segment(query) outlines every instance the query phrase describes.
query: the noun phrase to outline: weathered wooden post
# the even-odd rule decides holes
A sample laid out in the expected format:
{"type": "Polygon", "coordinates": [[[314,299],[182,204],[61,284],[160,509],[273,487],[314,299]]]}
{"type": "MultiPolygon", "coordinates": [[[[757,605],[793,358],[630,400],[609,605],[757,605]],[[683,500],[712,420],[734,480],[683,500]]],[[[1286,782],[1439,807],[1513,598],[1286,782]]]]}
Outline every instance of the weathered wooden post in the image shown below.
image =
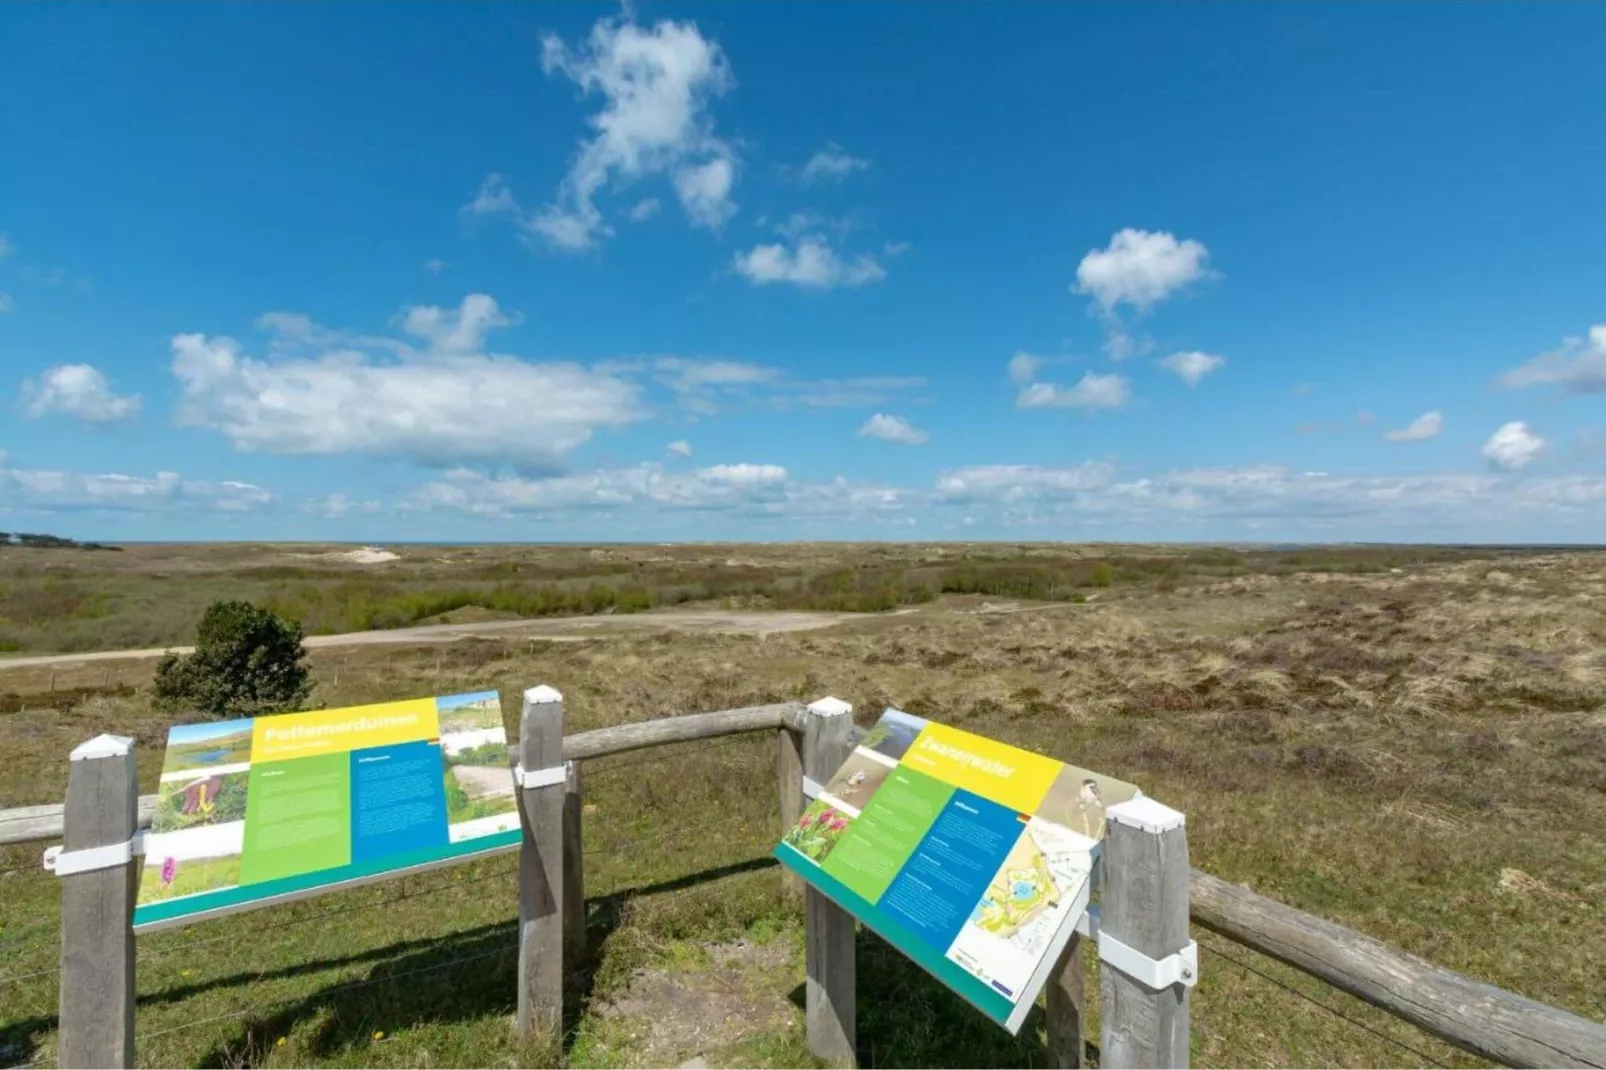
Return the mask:
{"type": "Polygon", "coordinates": [[[1116,1068],[1186,1068],[1189,1064],[1189,993],[1198,976],[1196,945],[1188,937],[1190,873],[1183,814],[1144,796],[1108,808],[1108,830],[1100,862],[1102,877],[1099,953],[1101,964],[1101,1066],[1116,1068]]]}
{"type": "Polygon", "coordinates": [[[547,1039],[561,1052],[562,998],[564,966],[564,866],[563,829],[567,778],[562,757],[563,715],[561,693],[544,684],[524,691],[520,726],[518,779],[523,831],[519,873],[519,972],[516,1030],[521,1041],[547,1039]]]}
{"type": "Polygon", "coordinates": [[[583,796],[581,778],[581,762],[565,763],[567,771],[564,798],[563,821],[563,926],[564,954],[567,967],[572,971],[578,969],[584,959],[586,948],[586,926],[582,824],[583,796]]]}
{"type": "Polygon", "coordinates": [[[1051,975],[1047,987],[1046,1019],[1049,1066],[1062,1070],[1081,1070],[1085,1065],[1085,973],[1082,959],[1083,937],[1073,932],[1051,975]]]}
{"type": "MultiPolygon", "coordinates": [[[[803,774],[804,734],[783,726],[777,733],[777,774],[779,786],[780,818],[780,834],[783,838],[796,824],[805,806],[803,787],[803,774]]],[[[788,869],[782,873],[784,893],[792,897],[800,896],[804,886],[802,879],[788,869]]]]}
{"type": "MultiPolygon", "coordinates": [[[[806,928],[806,1030],[810,1054],[835,1066],[851,1066],[855,1064],[856,1018],[855,931],[853,918],[818,890],[808,886],[804,897],[806,928]]],[[[802,775],[817,784],[825,784],[854,750],[852,705],[828,696],[809,705],[804,734],[802,775]]]]}
{"type": "Polygon", "coordinates": [[[141,860],[135,849],[138,829],[137,773],[132,738],[102,734],[72,750],[64,815],[64,846],[46,853],[46,863],[62,880],[61,930],[62,942],[59,996],[59,1066],[76,1068],[117,1068],[134,1066],[135,944],[132,924],[141,860]]]}

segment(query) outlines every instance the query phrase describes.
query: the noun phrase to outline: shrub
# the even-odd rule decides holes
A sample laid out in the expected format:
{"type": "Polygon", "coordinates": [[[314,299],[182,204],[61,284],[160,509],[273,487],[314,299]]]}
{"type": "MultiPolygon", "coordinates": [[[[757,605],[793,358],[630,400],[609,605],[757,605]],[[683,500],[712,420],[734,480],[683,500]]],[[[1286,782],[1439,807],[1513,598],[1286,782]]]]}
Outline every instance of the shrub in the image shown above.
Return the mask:
{"type": "Polygon", "coordinates": [[[181,656],[169,654],[161,659],[156,669],[155,696],[159,708],[193,710],[218,717],[249,716],[300,709],[312,689],[302,647],[303,634],[301,626],[245,601],[218,601],[209,606],[198,625],[195,653],[181,656]]]}

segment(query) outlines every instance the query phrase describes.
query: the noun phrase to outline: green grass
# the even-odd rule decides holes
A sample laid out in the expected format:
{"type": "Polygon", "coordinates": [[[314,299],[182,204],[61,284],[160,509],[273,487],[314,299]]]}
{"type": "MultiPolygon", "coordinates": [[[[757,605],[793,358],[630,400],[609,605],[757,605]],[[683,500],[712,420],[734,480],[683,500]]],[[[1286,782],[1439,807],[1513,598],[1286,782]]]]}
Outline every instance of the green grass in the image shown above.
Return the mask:
{"type": "MultiPolygon", "coordinates": [[[[467,641],[443,646],[311,653],[320,702],[333,706],[497,687],[511,729],[519,689],[545,682],[564,692],[567,732],[685,712],[835,694],[854,702],[863,725],[888,704],[1119,776],[1188,814],[1189,848],[1196,866],[1485,981],[1600,1020],[1606,1013],[1596,949],[1606,943],[1606,793],[1605,582],[1587,557],[1505,558],[1498,566],[1448,557],[1406,570],[1250,572],[1220,556],[1185,567],[1241,571],[1212,587],[1200,579],[1119,587],[1083,609],[1000,616],[934,611],[790,635],[625,635],[585,644],[467,641]]],[[[803,979],[800,910],[785,898],[770,853],[779,834],[772,738],[751,737],[584,762],[586,881],[591,952],[573,983],[566,1041],[571,1066],[673,1065],[701,1053],[714,1065],[807,1065],[797,995],[803,979]],[[705,1050],[651,1048],[650,1014],[622,1015],[607,1008],[640,992],[645,978],[679,986],[665,1017],[691,1006],[742,1007],[740,1037],[715,1029],[705,1050]],[[711,951],[737,940],[780,951],[762,970],[722,966],[711,951]]],[[[515,892],[510,855],[139,939],[138,1061],[143,1065],[548,1065],[549,1055],[512,1040],[515,892]]],[[[1441,1042],[1271,961],[1198,930],[1203,972],[1192,1002],[1194,1065],[1476,1065],[1441,1042]]],[[[27,711],[0,714],[0,807],[61,798],[70,747],[104,730],[135,736],[143,791],[154,787],[170,717],[148,704],[149,663],[63,670],[54,695],[43,670],[18,670],[5,682],[27,711]]],[[[859,1059],[865,1066],[1044,1065],[1041,1016],[1011,1039],[871,935],[859,936],[859,1059]]],[[[59,888],[31,846],[0,850],[0,1063],[53,1063],[59,888]]],[[[1328,565],[1323,551],[1298,551],[1298,568],[1328,565]]]]}

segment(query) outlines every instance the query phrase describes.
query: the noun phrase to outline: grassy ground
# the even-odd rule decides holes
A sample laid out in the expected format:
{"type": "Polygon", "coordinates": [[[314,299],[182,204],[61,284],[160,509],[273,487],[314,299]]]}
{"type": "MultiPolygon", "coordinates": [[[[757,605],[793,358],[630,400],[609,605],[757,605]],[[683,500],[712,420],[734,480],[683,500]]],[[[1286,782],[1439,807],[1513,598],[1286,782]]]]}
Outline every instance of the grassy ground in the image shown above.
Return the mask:
{"type": "Polygon", "coordinates": [[[152,647],[187,642],[204,606],[218,598],[246,598],[302,622],[310,635],[353,632],[426,623],[646,610],[688,604],[868,612],[924,603],[944,593],[1072,601],[1094,592],[1161,587],[1242,575],[1282,575],[1293,571],[1374,572],[1418,562],[1497,556],[1509,551],[1443,548],[1197,549],[1155,546],[797,544],[704,546],[397,546],[398,560],[368,565],[353,561],[351,548],[319,545],[217,544],[198,546],[144,544],[117,552],[0,546],[0,651],[54,652],[152,647]]]}
{"type": "MultiPolygon", "coordinates": [[[[626,634],[587,644],[466,641],[440,648],[368,648],[314,655],[318,700],[332,705],[495,687],[507,695],[540,681],[564,691],[570,731],[682,712],[833,694],[853,701],[863,724],[889,704],[1124,777],[1187,814],[1195,865],[1478,978],[1601,1020],[1606,1014],[1597,953],[1606,936],[1606,569],[1591,555],[1558,555],[1408,562],[1378,571],[1261,573],[1128,588],[1119,599],[1012,614],[975,612],[977,599],[946,601],[905,617],[864,619],[821,632],[756,636],[626,634]]],[[[575,988],[567,1052],[573,1066],[672,1065],[701,1053],[714,1065],[793,1065],[807,1061],[801,1033],[802,932],[768,855],[779,832],[771,739],[741,739],[587,763],[585,830],[591,955],[575,988]]],[[[512,1042],[514,887],[507,857],[141,939],[138,1061],[144,1065],[542,1065],[512,1042]]],[[[1210,934],[1197,934],[1204,954],[1193,1014],[1195,1065],[1471,1065],[1469,1060],[1417,1031],[1210,934]]],[[[168,719],[147,707],[149,664],[59,670],[65,709],[50,708],[46,670],[12,670],[0,680],[28,709],[0,715],[0,807],[60,798],[69,747],[102,730],[138,739],[144,791],[154,786],[168,719]]],[[[1014,1039],[988,1025],[874,938],[860,935],[860,1060],[867,1065],[1043,1065],[1040,1014],[1014,1039]]],[[[0,1063],[53,1062],[57,892],[29,847],[0,853],[0,1063]]]]}

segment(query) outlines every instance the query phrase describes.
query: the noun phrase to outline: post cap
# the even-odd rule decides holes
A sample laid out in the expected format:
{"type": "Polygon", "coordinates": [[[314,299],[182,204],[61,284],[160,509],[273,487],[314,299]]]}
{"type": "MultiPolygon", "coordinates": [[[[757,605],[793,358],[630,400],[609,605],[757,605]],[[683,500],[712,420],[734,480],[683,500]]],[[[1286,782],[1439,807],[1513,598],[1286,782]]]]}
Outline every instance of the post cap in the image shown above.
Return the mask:
{"type": "Polygon", "coordinates": [[[523,694],[523,701],[530,704],[538,704],[561,703],[563,699],[561,693],[548,685],[538,685],[525,690],[523,694]]]}
{"type": "Polygon", "coordinates": [[[815,701],[807,706],[808,711],[818,716],[827,717],[846,715],[851,715],[853,708],[851,704],[843,700],[831,696],[827,696],[815,701]]]}
{"type": "Polygon", "coordinates": [[[1182,827],[1185,822],[1184,814],[1148,797],[1140,795],[1121,803],[1109,807],[1106,811],[1107,820],[1152,833],[1159,833],[1182,827]]]}
{"type": "Polygon", "coordinates": [[[70,760],[75,761],[126,756],[130,753],[133,745],[133,738],[105,733],[75,747],[70,754],[70,760]]]}

